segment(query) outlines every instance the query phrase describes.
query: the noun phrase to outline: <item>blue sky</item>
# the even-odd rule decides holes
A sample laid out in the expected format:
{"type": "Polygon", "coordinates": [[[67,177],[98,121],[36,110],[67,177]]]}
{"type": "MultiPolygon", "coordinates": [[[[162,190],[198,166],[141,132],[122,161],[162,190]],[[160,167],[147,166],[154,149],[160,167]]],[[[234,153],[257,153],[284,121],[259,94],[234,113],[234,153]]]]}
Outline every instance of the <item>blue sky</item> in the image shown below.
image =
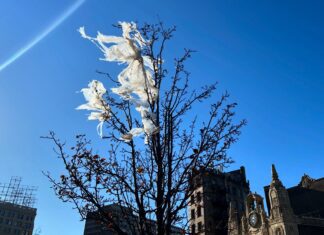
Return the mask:
{"type": "MultiPolygon", "coordinates": [[[[156,22],[159,17],[168,25],[176,25],[178,30],[169,48],[169,56],[176,55],[185,47],[197,50],[188,66],[192,76],[191,82],[194,87],[219,81],[219,93],[228,90],[231,94],[232,101],[238,102],[237,117],[248,119],[248,124],[244,129],[239,142],[229,152],[236,162],[230,169],[245,165],[252,190],[263,193],[263,186],[269,183],[271,164],[275,163],[283,183],[288,187],[297,184],[304,172],[315,178],[323,177],[324,155],[323,121],[324,87],[324,18],[322,1],[236,1],[145,1],[89,0],[55,30],[15,62],[0,72],[0,182],[8,182],[11,176],[22,176],[25,184],[39,186],[36,225],[45,235],[82,235],[84,225],[70,205],[62,203],[55,197],[41,171],[49,171],[54,175],[59,175],[63,167],[53,153],[51,144],[39,138],[50,130],[55,130],[60,137],[69,141],[76,133],[85,133],[96,142],[94,146],[99,148],[107,143],[97,143],[96,123],[87,121],[85,112],[74,110],[84,99],[78,91],[93,79],[105,80],[94,72],[98,69],[115,74],[121,69],[115,64],[110,64],[97,60],[101,55],[98,49],[80,37],[76,30],[84,24],[89,34],[94,35],[98,29],[105,34],[118,34],[117,30],[111,26],[118,21],[156,22]]],[[[63,12],[76,1],[68,0],[29,1],[5,0],[0,2],[0,65],[43,31],[63,12]]],[[[194,108],[193,113],[207,111],[209,102],[194,108]]]]}

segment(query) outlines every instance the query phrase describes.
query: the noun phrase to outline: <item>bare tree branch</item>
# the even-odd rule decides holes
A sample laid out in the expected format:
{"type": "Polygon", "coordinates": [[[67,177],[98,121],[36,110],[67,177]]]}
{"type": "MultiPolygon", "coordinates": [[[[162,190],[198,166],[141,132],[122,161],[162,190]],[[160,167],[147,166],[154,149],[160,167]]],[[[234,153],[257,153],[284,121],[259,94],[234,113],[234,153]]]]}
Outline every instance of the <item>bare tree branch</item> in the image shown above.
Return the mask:
{"type": "MultiPolygon", "coordinates": [[[[148,139],[147,145],[140,144],[135,138],[126,142],[120,137],[128,134],[133,128],[142,126],[130,100],[119,100],[108,92],[102,105],[108,107],[111,117],[104,122],[107,130],[103,140],[108,142],[109,150],[106,157],[93,153],[90,141],[83,135],[76,136],[76,143],[70,149],[51,132],[45,138],[53,141],[55,153],[62,162],[66,171],[57,179],[46,172],[42,172],[49,179],[56,194],[62,201],[72,203],[83,220],[90,214],[103,225],[119,234],[127,234],[113,215],[107,211],[106,206],[112,204],[119,204],[125,220],[132,224],[133,233],[146,234],[155,234],[152,224],[152,220],[156,221],[156,235],[170,235],[174,226],[188,227],[187,208],[189,199],[192,193],[190,189],[190,180],[193,172],[198,171],[203,172],[209,169],[232,163],[232,159],[227,153],[229,148],[238,140],[242,127],[247,124],[245,120],[235,122],[235,114],[234,110],[237,104],[228,102],[229,96],[227,92],[221,95],[220,99],[210,106],[209,112],[204,114],[191,114],[192,107],[212,97],[216,89],[216,84],[205,86],[200,89],[189,89],[190,74],[185,67],[185,63],[191,56],[192,50],[184,50],[183,55],[174,60],[174,70],[167,69],[167,64],[163,61],[167,46],[176,29],[175,27],[166,28],[161,22],[157,24],[144,24],[141,30],[144,39],[149,42],[142,53],[149,57],[153,63],[153,78],[159,94],[156,100],[150,99],[151,94],[146,89],[152,116],[148,117],[158,127],[159,132],[149,136],[141,136],[148,139]],[[138,224],[131,223],[130,210],[138,217],[138,224]],[[204,115],[204,123],[197,121],[204,115]]],[[[119,83],[107,73],[97,72],[111,80],[115,84],[119,83]]]]}

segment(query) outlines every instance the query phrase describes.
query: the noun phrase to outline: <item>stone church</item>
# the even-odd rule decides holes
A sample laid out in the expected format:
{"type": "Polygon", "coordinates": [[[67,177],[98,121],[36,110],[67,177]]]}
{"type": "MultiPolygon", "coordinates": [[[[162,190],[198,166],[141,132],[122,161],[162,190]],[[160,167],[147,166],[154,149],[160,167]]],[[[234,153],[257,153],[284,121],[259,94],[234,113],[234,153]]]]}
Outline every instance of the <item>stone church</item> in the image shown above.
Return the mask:
{"type": "Polygon", "coordinates": [[[272,165],[272,177],[270,185],[264,187],[265,199],[257,193],[250,193],[249,183],[246,179],[244,166],[237,170],[225,173],[214,169],[210,169],[193,173],[192,182],[192,186],[193,194],[190,201],[189,210],[191,233],[205,235],[324,235],[324,178],[315,180],[306,175],[302,177],[301,181],[297,186],[289,188],[285,188],[279,177],[274,165],[272,165]],[[264,207],[266,202],[267,210],[264,207]]]}

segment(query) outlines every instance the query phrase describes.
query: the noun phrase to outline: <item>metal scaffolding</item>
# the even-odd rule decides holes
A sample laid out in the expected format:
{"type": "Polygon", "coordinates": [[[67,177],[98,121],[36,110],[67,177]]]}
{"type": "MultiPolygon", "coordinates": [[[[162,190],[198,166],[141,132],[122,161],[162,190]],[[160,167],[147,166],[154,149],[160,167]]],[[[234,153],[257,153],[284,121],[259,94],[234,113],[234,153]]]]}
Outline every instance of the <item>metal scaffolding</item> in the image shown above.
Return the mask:
{"type": "Polygon", "coordinates": [[[6,202],[11,203],[22,206],[33,207],[36,201],[36,197],[35,192],[37,191],[37,187],[31,186],[21,185],[22,178],[21,177],[13,176],[15,177],[11,177],[10,182],[11,183],[7,184],[0,183],[0,202],[6,202]]]}

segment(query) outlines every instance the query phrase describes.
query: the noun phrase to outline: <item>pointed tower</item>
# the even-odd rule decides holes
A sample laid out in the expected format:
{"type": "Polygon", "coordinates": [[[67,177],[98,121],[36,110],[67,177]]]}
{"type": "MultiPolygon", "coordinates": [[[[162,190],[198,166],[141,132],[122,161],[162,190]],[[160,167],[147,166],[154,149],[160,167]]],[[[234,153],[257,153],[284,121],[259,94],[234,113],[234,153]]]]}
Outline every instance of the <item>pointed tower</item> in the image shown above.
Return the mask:
{"type": "Polygon", "coordinates": [[[296,222],[291,206],[288,193],[286,189],[283,185],[279,178],[277,171],[274,164],[272,166],[272,178],[271,183],[269,187],[268,195],[270,203],[270,219],[269,224],[273,234],[280,234],[293,235],[298,234],[298,230],[296,222]]]}
{"type": "Polygon", "coordinates": [[[272,164],[272,170],[271,168],[272,177],[271,186],[279,186],[283,187],[282,183],[279,178],[277,171],[274,164],[272,164]]]}

